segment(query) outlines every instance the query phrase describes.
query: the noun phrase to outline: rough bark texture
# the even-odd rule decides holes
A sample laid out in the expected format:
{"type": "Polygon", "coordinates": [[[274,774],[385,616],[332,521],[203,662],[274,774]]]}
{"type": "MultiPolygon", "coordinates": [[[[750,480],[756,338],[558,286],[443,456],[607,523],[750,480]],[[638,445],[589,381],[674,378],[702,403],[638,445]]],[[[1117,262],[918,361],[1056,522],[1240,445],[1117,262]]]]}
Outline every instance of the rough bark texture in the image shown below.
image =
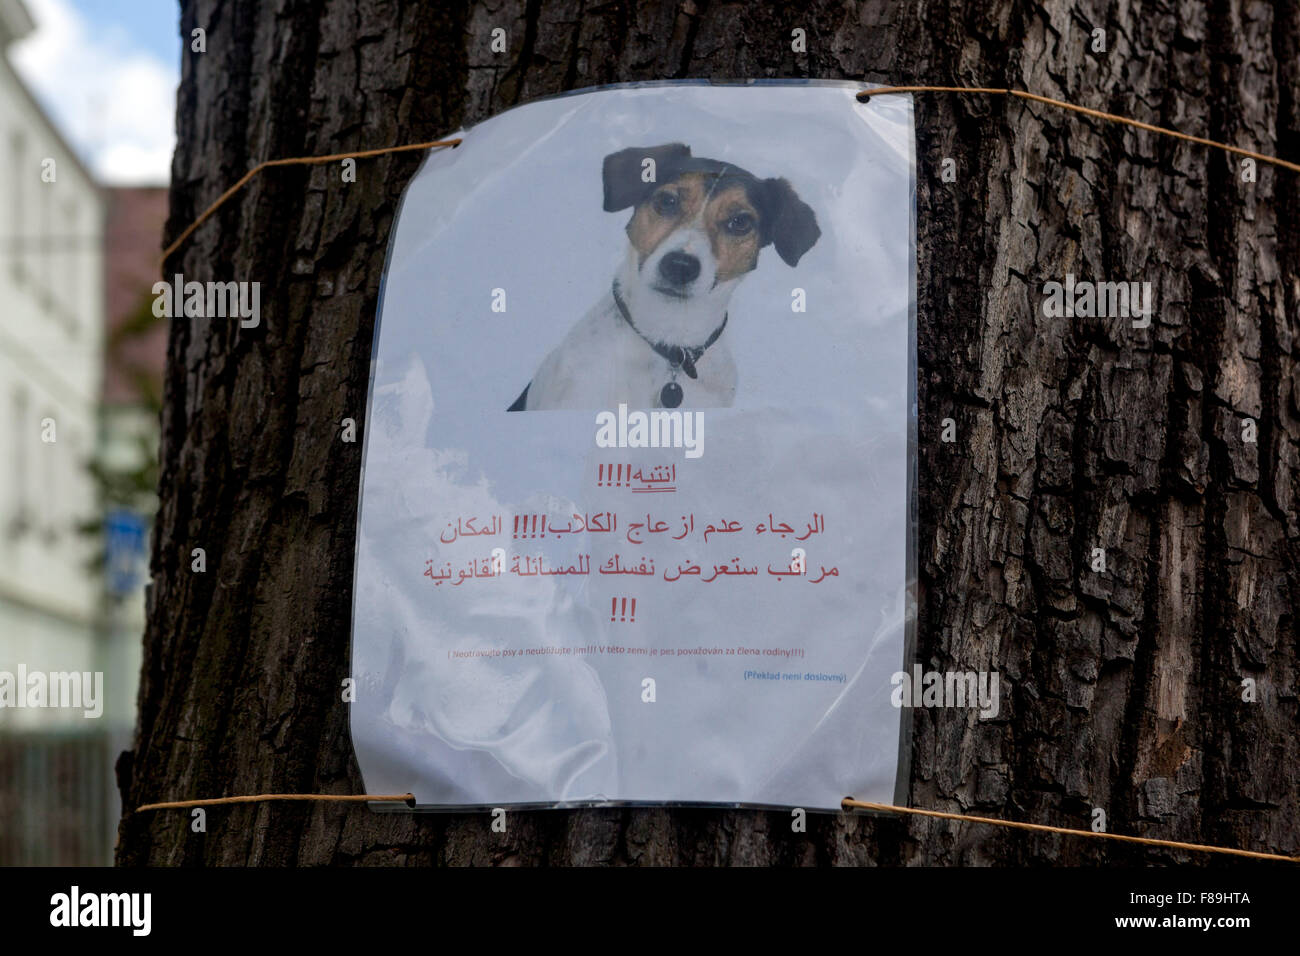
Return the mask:
{"type": "MultiPolygon", "coordinates": [[[[1297,710],[1300,386],[1296,336],[1300,294],[1300,176],[1260,166],[1257,183],[1242,183],[1237,158],[1021,101],[925,93],[916,102],[919,171],[920,660],[926,668],[999,670],[1007,686],[999,719],[981,722],[968,710],[916,711],[911,804],[1083,828],[1101,806],[1111,831],[1296,853],[1300,763],[1297,710]],[[1158,308],[1150,330],[1120,320],[1044,318],[1041,284],[1069,273],[1094,280],[1151,280],[1158,308]],[[1257,679],[1259,702],[1241,701],[1242,678],[1257,679]],[[940,181],[942,158],[956,159],[957,182],[940,181]],[[957,421],[956,443],[938,440],[946,417],[957,421]],[[1244,418],[1258,422],[1257,444],[1242,441],[1244,418]],[[1090,570],[1096,547],[1106,548],[1106,573],[1090,570]]],[[[543,94],[609,82],[663,77],[817,77],[1017,87],[1293,158],[1300,157],[1300,2],[1013,3],[820,0],[801,7],[716,2],[517,2],[442,4],[372,0],[186,0],[181,30],[207,29],[207,53],[185,53],[168,239],[251,165],[264,159],[428,140],[543,94]],[[488,51],[495,26],[508,30],[509,55],[488,51]],[[808,53],[791,52],[792,28],[807,30],[808,53]],[[1092,28],[1106,30],[1106,53],[1091,52],[1092,28]]],[[[263,327],[245,331],[229,320],[174,322],[163,421],[161,487],[137,741],[119,767],[127,808],[150,800],[274,791],[360,792],[339,686],[348,671],[353,544],[361,445],[339,442],[339,421],[362,417],[379,281],[397,200],[420,158],[408,155],[359,161],[357,183],[343,184],[335,168],[273,170],[258,177],[170,263],[189,278],[263,282],[263,327]],[[190,572],[194,547],[206,549],[207,573],[190,572]]],[[[791,834],[787,813],[654,809],[511,813],[507,834],[492,834],[487,815],[379,815],[362,808],[275,804],[210,810],[207,834],[194,834],[180,811],[125,816],[118,857],[121,864],[992,863],[1205,861],[1206,857],[937,821],[814,815],[805,834],[791,834]]]]}

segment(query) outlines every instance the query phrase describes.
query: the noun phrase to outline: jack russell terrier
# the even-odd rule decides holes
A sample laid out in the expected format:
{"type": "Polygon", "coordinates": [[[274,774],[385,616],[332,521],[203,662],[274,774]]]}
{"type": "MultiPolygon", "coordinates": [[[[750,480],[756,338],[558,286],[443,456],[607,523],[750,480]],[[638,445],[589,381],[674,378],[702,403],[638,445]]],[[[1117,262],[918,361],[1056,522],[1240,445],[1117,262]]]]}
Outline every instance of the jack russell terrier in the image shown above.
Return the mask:
{"type": "Polygon", "coordinates": [[[573,328],[548,356],[508,411],[559,409],[610,409],[622,403],[634,407],[730,407],[734,398],[737,376],[725,336],[728,302],[739,280],[756,267],[760,249],[770,244],[792,268],[821,235],[814,214],[783,178],[760,179],[731,164],[690,155],[689,146],[674,143],[648,148],[628,148],[605,157],[603,165],[604,211],[611,212],[636,207],[625,230],[631,242],[610,290],[573,328]]]}

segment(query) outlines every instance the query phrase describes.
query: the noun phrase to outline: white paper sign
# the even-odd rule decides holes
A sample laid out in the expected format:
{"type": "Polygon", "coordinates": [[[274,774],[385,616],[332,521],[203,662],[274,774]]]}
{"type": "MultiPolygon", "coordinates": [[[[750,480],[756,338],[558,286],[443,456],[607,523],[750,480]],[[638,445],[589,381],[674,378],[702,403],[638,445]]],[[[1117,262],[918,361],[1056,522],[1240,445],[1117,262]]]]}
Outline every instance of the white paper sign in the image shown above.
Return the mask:
{"type": "Polygon", "coordinates": [[[684,83],[611,88],[529,104],[470,128],[460,147],[431,154],[405,193],[391,243],[375,342],[358,535],[354,605],[352,739],[368,792],[412,792],[422,807],[684,802],[836,808],[844,796],[891,803],[900,780],[902,714],[891,703],[891,675],[905,667],[912,502],[909,440],[914,421],[914,148],[910,97],[855,102],[856,85],[801,83],[730,86],[684,83]]]}

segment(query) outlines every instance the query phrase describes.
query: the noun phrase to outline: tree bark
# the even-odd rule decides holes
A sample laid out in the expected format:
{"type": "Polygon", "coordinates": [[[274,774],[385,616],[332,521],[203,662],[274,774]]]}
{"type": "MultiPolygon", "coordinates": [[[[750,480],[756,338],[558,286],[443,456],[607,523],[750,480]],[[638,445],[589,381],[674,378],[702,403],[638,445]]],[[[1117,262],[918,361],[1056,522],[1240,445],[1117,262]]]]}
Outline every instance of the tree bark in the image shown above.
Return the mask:
{"type": "MultiPolygon", "coordinates": [[[[998,670],[1007,687],[997,720],[954,709],[916,710],[910,805],[1088,829],[1099,807],[1111,832],[1295,853],[1300,774],[1297,702],[1300,412],[1296,333],[1300,294],[1300,175],[1260,164],[1257,183],[1243,182],[1239,158],[1025,101],[976,95],[918,94],[919,660],[926,669],[998,670]],[[1041,286],[1065,277],[1152,282],[1157,309],[1148,330],[1118,320],[1045,318],[1041,286]],[[956,420],[957,442],[939,441],[943,418],[956,420]],[[956,160],[956,183],[941,181],[943,158],[956,160]],[[1258,682],[1258,701],[1242,701],[1245,677],[1258,682]],[[1244,419],[1257,422],[1257,443],[1242,441],[1244,419]],[[1094,548],[1105,548],[1106,571],[1093,572],[1094,548]]],[[[1204,862],[1202,855],[915,818],[815,815],[798,835],[783,811],[600,809],[511,813],[506,834],[492,833],[487,814],[377,814],[358,806],[267,804],[214,808],[199,835],[184,812],[131,813],[145,801],[270,792],[362,792],[339,688],[349,671],[350,607],[361,444],[339,441],[341,419],[362,421],[380,277],[398,200],[420,157],[407,154],[358,161],[356,183],[344,184],[334,166],[262,172],[168,264],[187,278],[262,282],[262,327],[186,318],[172,322],[162,428],[160,490],[136,744],[118,765],[124,804],[119,864],[972,864],[1204,862]],[[191,549],[205,549],[207,572],[191,571],[191,549]]],[[[538,96],[610,82],[678,77],[814,77],[1019,88],[1294,159],[1300,158],[1300,2],[1013,3],[816,0],[798,7],[716,2],[518,2],[443,4],[370,0],[187,0],[168,240],[257,161],[429,140],[538,96]],[[506,28],[510,53],[490,53],[492,28],[506,28]],[[207,30],[207,53],[188,50],[193,28],[207,30]],[[791,52],[793,28],[807,30],[807,54],[791,52]],[[1093,29],[1105,30],[1105,52],[1093,52],[1093,29]]]]}

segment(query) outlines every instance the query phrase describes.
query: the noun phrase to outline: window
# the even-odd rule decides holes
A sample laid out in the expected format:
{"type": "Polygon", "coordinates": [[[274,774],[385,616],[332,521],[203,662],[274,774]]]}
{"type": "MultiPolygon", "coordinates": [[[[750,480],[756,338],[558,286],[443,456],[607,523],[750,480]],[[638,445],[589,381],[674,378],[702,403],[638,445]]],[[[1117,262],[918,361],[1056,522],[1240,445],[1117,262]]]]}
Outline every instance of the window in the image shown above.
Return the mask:
{"type": "Polygon", "coordinates": [[[76,199],[69,199],[63,206],[64,231],[66,238],[63,243],[62,269],[61,284],[64,289],[64,307],[69,319],[69,331],[74,335],[80,330],[81,316],[81,305],[80,296],[82,272],[90,258],[89,241],[80,234],[76,199]]]}
{"type": "MultiPolygon", "coordinates": [[[[57,542],[61,529],[59,524],[63,509],[62,495],[66,493],[61,481],[61,470],[65,456],[66,443],[70,437],[66,432],[60,435],[56,430],[54,442],[45,442],[43,434],[38,447],[41,462],[40,511],[42,516],[41,529],[46,545],[57,542]]],[[[43,424],[47,419],[55,422],[57,427],[58,417],[51,409],[40,419],[43,424]]]]}
{"type": "Polygon", "coordinates": [[[13,468],[13,512],[9,530],[12,536],[19,537],[29,528],[28,468],[29,452],[36,437],[32,427],[35,423],[30,420],[28,414],[29,404],[26,390],[20,386],[14,392],[14,413],[13,418],[15,429],[13,468]]]}
{"type": "Polygon", "coordinates": [[[53,311],[54,295],[54,259],[58,245],[52,211],[52,184],[42,182],[38,178],[39,200],[39,232],[35,245],[38,262],[39,287],[42,304],[46,311],[53,311]]]}
{"type": "Polygon", "coordinates": [[[11,173],[9,184],[12,191],[12,221],[9,228],[5,230],[5,252],[9,255],[12,270],[16,281],[22,283],[24,276],[24,232],[26,225],[24,213],[24,194],[26,185],[23,174],[26,154],[25,144],[22,133],[15,131],[10,135],[11,173]]]}

